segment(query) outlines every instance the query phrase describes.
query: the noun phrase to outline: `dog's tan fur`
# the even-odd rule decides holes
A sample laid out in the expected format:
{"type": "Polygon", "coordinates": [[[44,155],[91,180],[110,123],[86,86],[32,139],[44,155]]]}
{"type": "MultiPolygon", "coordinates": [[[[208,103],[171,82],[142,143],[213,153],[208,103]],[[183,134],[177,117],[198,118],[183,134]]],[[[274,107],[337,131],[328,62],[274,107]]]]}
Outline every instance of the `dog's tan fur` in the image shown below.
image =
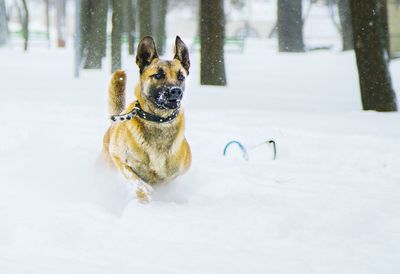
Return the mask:
{"type": "MultiPolygon", "coordinates": [[[[148,121],[137,117],[131,120],[113,123],[106,132],[103,141],[103,156],[109,164],[119,169],[127,179],[140,180],[151,185],[168,182],[187,171],[191,163],[191,154],[189,145],[184,136],[184,113],[182,108],[177,117],[169,123],[159,123],[148,121]]],[[[190,64],[186,47],[177,36],[174,59],[170,61],[160,60],[155,50],[153,40],[149,37],[145,37],[138,46],[137,63],[141,71],[140,80],[135,89],[135,95],[143,110],[161,117],[168,117],[174,110],[158,108],[147,98],[149,87],[160,83],[153,76],[161,67],[165,73],[164,85],[177,83],[177,73],[182,73],[186,78],[190,64]]],[[[108,103],[110,115],[130,112],[135,106],[135,101],[125,108],[125,91],[126,75],[124,71],[119,70],[113,74],[110,82],[108,103]]]]}

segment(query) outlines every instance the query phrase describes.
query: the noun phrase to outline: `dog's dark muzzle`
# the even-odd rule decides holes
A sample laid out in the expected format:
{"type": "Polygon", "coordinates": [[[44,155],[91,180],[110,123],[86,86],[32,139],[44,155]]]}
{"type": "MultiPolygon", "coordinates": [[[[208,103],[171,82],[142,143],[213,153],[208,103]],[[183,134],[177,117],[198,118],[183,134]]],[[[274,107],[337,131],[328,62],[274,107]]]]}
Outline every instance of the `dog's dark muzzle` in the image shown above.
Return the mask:
{"type": "Polygon", "coordinates": [[[180,107],[180,105],[183,95],[183,90],[179,87],[169,87],[171,88],[166,88],[157,90],[156,103],[160,108],[171,109],[176,109],[180,107]]]}

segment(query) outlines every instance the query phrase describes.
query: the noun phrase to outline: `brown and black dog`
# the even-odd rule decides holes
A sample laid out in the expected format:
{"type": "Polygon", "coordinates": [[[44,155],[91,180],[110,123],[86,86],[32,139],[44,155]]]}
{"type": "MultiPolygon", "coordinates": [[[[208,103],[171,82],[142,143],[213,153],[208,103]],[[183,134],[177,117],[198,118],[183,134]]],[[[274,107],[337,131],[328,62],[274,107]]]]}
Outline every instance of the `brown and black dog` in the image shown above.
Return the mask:
{"type": "Polygon", "coordinates": [[[189,145],[184,135],[184,113],[181,107],[181,102],[185,87],[185,80],[189,73],[190,62],[188,49],[178,35],[175,42],[175,54],[173,60],[163,60],[159,59],[153,39],[147,36],[140,41],[137,51],[136,62],[140,71],[140,80],[135,89],[135,95],[137,100],[125,108],[125,93],[126,75],[124,71],[118,70],[112,76],[109,88],[108,108],[113,122],[105,134],[103,141],[103,157],[108,163],[122,172],[125,178],[139,182],[138,188],[136,192],[138,198],[142,201],[148,201],[150,197],[151,186],[171,181],[188,170],[191,163],[191,153],[189,145]]]}

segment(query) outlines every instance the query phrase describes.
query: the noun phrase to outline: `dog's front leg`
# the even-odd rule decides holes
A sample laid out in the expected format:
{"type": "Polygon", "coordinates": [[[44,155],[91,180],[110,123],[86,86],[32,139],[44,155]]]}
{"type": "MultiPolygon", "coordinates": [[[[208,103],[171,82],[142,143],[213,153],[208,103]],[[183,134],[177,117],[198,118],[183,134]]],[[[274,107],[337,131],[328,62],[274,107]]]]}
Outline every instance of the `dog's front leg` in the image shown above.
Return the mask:
{"type": "Polygon", "coordinates": [[[142,203],[147,203],[151,201],[151,200],[153,189],[152,187],[141,179],[139,177],[133,170],[129,165],[123,165],[123,173],[125,177],[129,180],[134,182],[135,186],[135,192],[137,200],[142,203]]]}
{"type": "Polygon", "coordinates": [[[113,155],[112,159],[117,168],[121,171],[124,177],[128,180],[139,180],[140,178],[134,171],[131,166],[129,166],[127,161],[123,161],[118,157],[113,155]]]}
{"type": "Polygon", "coordinates": [[[151,201],[152,191],[153,193],[153,188],[148,184],[141,179],[134,171],[131,166],[129,166],[127,162],[122,161],[118,158],[114,157],[114,161],[117,166],[121,171],[125,178],[130,181],[133,181],[135,186],[135,191],[136,197],[140,203],[147,203],[151,201]]]}
{"type": "Polygon", "coordinates": [[[137,200],[142,203],[147,203],[151,201],[151,200],[153,189],[150,185],[146,183],[141,179],[139,177],[133,170],[129,165],[123,165],[123,173],[126,179],[133,180],[135,185],[135,192],[137,200]]]}
{"type": "Polygon", "coordinates": [[[147,203],[151,201],[151,200],[153,189],[151,186],[138,177],[136,173],[134,172],[130,166],[124,164],[123,169],[123,173],[125,177],[131,181],[133,181],[135,188],[135,192],[137,200],[142,203],[147,203]]]}

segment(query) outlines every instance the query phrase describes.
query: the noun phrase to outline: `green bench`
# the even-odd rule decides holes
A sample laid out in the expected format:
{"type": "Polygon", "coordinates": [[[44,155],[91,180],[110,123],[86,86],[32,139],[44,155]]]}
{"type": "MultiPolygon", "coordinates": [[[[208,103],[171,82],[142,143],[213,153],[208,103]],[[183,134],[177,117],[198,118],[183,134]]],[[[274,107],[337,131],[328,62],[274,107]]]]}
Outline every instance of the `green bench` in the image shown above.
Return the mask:
{"type": "MultiPolygon", "coordinates": [[[[28,36],[29,34],[29,40],[48,40],[49,35],[47,32],[41,31],[31,31],[30,29],[28,36]]],[[[16,38],[23,39],[23,34],[22,30],[17,31],[11,32],[10,33],[10,37],[12,38],[16,38]]]]}
{"type": "MultiPolygon", "coordinates": [[[[236,52],[243,53],[245,44],[245,40],[244,38],[236,37],[225,37],[224,42],[224,47],[225,51],[232,52],[236,52]]],[[[191,51],[196,51],[200,50],[200,36],[196,35],[198,36],[195,36],[190,48],[191,51]]]]}

